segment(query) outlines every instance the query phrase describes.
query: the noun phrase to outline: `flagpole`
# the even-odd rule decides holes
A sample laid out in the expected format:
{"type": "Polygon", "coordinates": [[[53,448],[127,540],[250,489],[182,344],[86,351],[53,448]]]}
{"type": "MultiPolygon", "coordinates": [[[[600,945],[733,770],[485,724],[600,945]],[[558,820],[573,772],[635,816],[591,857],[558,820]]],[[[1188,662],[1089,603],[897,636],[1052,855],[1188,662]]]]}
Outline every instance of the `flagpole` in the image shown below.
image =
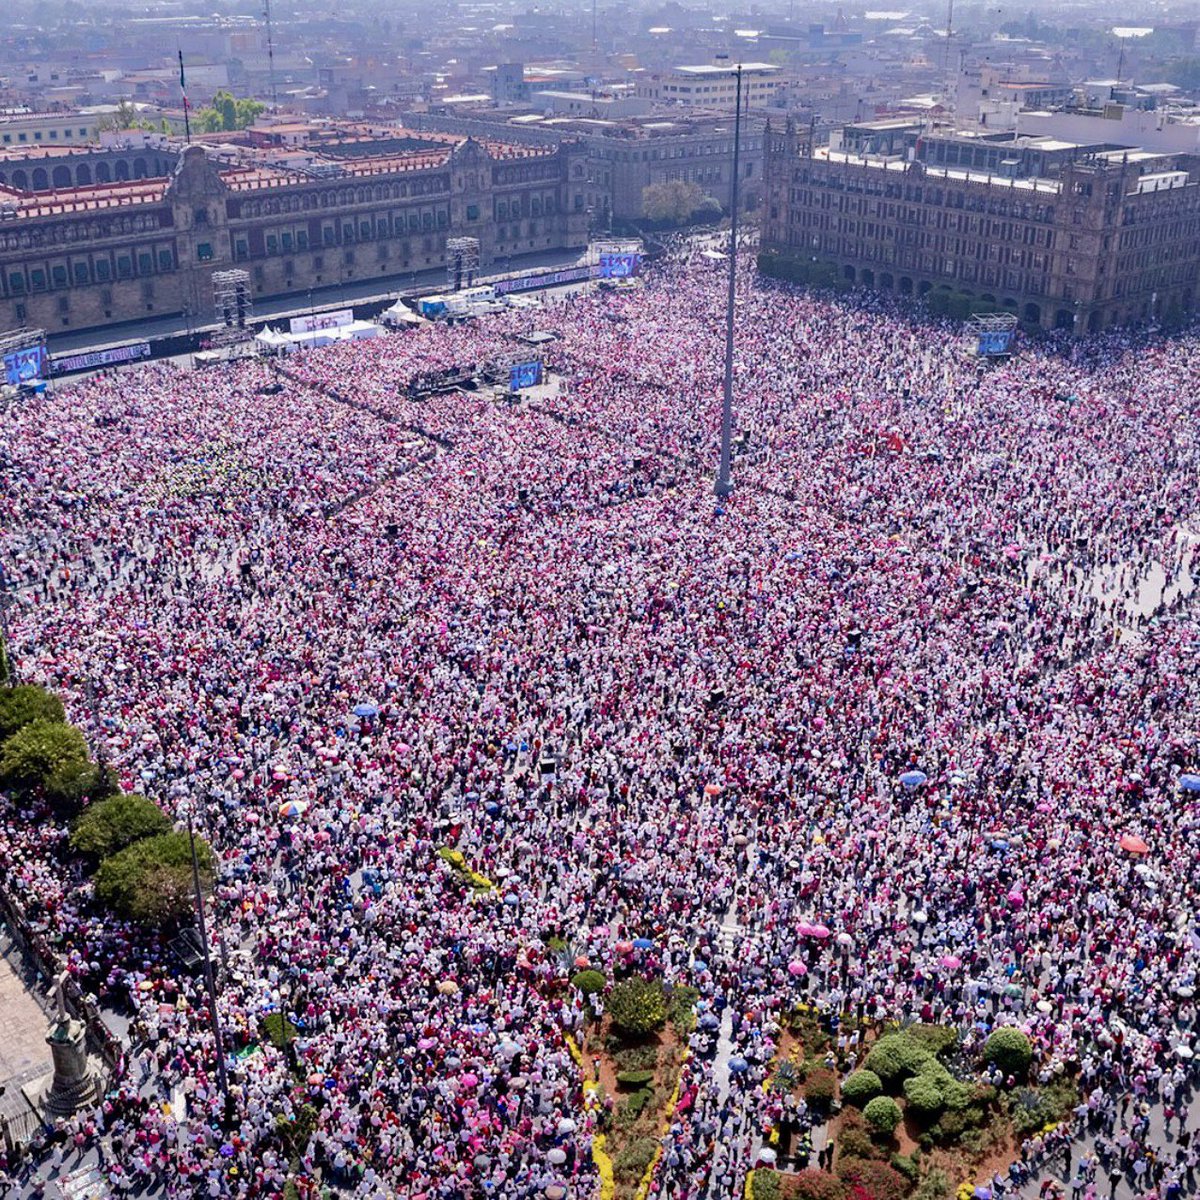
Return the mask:
{"type": "Polygon", "coordinates": [[[183,105],[185,121],[185,133],[186,143],[190,146],[190,128],[189,105],[186,90],[183,56],[181,46],[178,51],[180,77],[180,83],[183,100],[183,105]]]}

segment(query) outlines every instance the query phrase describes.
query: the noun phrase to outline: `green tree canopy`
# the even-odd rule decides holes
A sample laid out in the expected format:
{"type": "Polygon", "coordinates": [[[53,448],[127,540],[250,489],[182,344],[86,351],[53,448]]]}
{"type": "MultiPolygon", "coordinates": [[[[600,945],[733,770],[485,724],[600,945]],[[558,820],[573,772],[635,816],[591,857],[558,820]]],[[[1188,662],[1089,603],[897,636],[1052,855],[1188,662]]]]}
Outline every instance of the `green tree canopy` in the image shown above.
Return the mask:
{"type": "MultiPolygon", "coordinates": [[[[189,838],[186,833],[171,832],[136,842],[103,861],[95,878],[96,897],[119,915],[148,925],[161,925],[180,918],[188,912],[193,902],[193,883],[189,838]]],[[[197,836],[196,848],[202,887],[210,887],[213,877],[213,855],[206,842],[197,836]]]]}
{"type": "Polygon", "coordinates": [[[659,1029],[665,1023],[667,1012],[661,981],[651,981],[638,977],[633,977],[615,985],[608,997],[606,1007],[617,1030],[627,1036],[641,1036],[659,1029]]]}
{"type": "Polygon", "coordinates": [[[681,225],[688,221],[701,206],[704,196],[700,186],[694,182],[677,180],[651,184],[643,189],[642,199],[643,215],[653,221],[681,225]]]}
{"type": "Polygon", "coordinates": [[[68,773],[88,766],[88,750],[82,733],[73,726],[52,720],[38,719],[27,724],[6,740],[0,748],[0,787],[20,791],[43,790],[56,774],[68,773]]]}
{"type": "Polygon", "coordinates": [[[9,738],[24,726],[38,720],[61,724],[66,720],[63,705],[57,696],[41,687],[33,685],[19,685],[9,688],[0,689],[0,741],[9,738]]]}
{"type": "Polygon", "coordinates": [[[170,822],[157,805],[139,794],[120,794],[91,805],[75,821],[70,841],[73,849],[104,859],[145,838],[170,832],[170,822]]]}

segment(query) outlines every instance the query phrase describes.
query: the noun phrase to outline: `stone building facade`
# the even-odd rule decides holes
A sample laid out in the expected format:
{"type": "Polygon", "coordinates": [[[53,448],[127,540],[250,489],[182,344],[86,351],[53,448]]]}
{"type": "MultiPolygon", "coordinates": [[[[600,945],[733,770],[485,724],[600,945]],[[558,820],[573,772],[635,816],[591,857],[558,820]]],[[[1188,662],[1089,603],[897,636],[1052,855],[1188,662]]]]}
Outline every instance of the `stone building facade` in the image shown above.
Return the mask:
{"type": "MultiPolygon", "coordinates": [[[[502,110],[485,109],[456,114],[409,114],[406,119],[414,128],[515,139],[529,145],[555,145],[572,139],[586,147],[588,158],[588,186],[586,203],[598,231],[608,230],[610,222],[635,222],[643,218],[643,191],[651,184],[675,180],[695,182],[706,195],[713,195],[728,212],[732,188],[733,121],[729,114],[683,112],[659,113],[616,120],[572,117],[539,118],[534,114],[521,123],[510,123],[510,114],[502,110]]],[[[762,193],[764,121],[758,116],[743,116],[739,169],[739,208],[749,211],[758,207],[762,193]]]]}
{"type": "Polygon", "coordinates": [[[574,143],[540,148],[447,137],[392,153],[310,156],[304,169],[278,166],[249,154],[240,164],[218,163],[200,144],[187,147],[171,166],[170,175],[40,192],[0,187],[0,327],[89,328],[183,313],[199,326],[213,321],[212,272],[232,268],[248,270],[254,297],[302,295],[311,288],[399,276],[443,264],[447,236],[478,237],[483,265],[531,252],[585,247],[588,235],[586,150],[574,143]]]}
{"type": "MultiPolygon", "coordinates": [[[[1028,324],[1082,333],[1145,320],[1179,318],[1195,310],[1200,283],[1200,157],[1085,147],[1055,163],[1050,175],[995,174],[965,166],[942,166],[946,148],[927,138],[908,153],[879,156],[848,150],[812,149],[790,128],[766,134],[763,249],[785,257],[833,264],[846,282],[922,297],[937,288],[958,292],[988,309],[1012,311],[1028,324]]],[[[1013,172],[1020,160],[1010,154],[1003,169],[1013,172]]]]}

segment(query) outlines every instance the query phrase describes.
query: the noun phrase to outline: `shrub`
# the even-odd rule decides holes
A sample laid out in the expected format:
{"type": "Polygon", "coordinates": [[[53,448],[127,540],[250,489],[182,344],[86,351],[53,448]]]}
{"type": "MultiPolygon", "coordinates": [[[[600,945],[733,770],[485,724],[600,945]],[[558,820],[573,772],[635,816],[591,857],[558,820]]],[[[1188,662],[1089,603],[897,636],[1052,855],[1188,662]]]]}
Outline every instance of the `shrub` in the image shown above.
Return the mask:
{"type": "Polygon", "coordinates": [[[883,1092],[882,1082],[879,1076],[870,1070],[864,1069],[853,1072],[843,1083],[841,1093],[844,1103],[860,1108],[883,1092]]]}
{"type": "Polygon", "coordinates": [[[791,1176],[792,1191],[797,1200],[844,1200],[846,1193],[845,1185],[836,1177],[818,1169],[807,1168],[791,1176]]]}
{"type": "Polygon", "coordinates": [[[651,1083],[654,1077],[654,1071],[649,1069],[640,1070],[626,1070],[618,1072],[616,1076],[618,1085],[629,1088],[638,1088],[643,1087],[651,1083]]]}
{"type": "Polygon", "coordinates": [[[699,990],[688,986],[677,985],[672,990],[668,1006],[668,1019],[674,1028],[682,1035],[690,1034],[696,1023],[695,1005],[699,998],[699,990]]]}
{"type": "Polygon", "coordinates": [[[848,1183],[859,1186],[874,1200],[902,1200],[909,1190],[908,1180],[889,1165],[881,1161],[851,1158],[840,1161],[837,1166],[837,1174],[848,1183]]]}
{"type": "Polygon", "coordinates": [[[780,1200],[782,1192],[779,1173],[772,1169],[760,1167],[754,1169],[751,1177],[750,1200],[780,1200]]]}
{"type": "Polygon", "coordinates": [[[638,977],[633,977],[616,985],[609,995],[606,1007],[611,1017],[613,1026],[626,1037],[639,1037],[661,1028],[666,1019],[666,1005],[661,983],[638,977]]]}
{"type": "Polygon", "coordinates": [[[138,794],[120,794],[93,804],[75,820],[70,840],[74,850],[103,859],[142,839],[170,831],[170,821],[153,802],[138,794]]]}
{"type": "Polygon", "coordinates": [[[917,1151],[913,1155],[891,1154],[889,1161],[891,1166],[908,1180],[910,1184],[916,1184],[920,1174],[920,1168],[917,1159],[917,1151]]]}
{"type": "Polygon", "coordinates": [[[0,749],[0,787],[20,791],[42,790],[56,773],[88,766],[88,752],[82,733],[73,726],[49,720],[35,720],[23,727],[5,741],[0,749]]]}
{"type": "Polygon", "coordinates": [[[294,1024],[281,1013],[273,1012],[266,1015],[262,1020],[262,1026],[263,1036],[278,1050],[282,1050],[288,1043],[296,1041],[296,1036],[300,1031],[294,1024]]]}
{"type": "MultiPolygon", "coordinates": [[[[145,924],[163,924],[181,917],[191,909],[193,902],[193,882],[189,836],[182,833],[168,833],[138,841],[103,861],[94,879],[97,898],[120,915],[145,924]]],[[[196,851],[202,886],[211,884],[213,873],[213,856],[206,842],[196,837],[196,851]]]]}
{"type": "Polygon", "coordinates": [[[577,972],[570,980],[571,985],[580,991],[587,997],[603,991],[607,981],[603,973],[597,970],[588,968],[577,972]]]}
{"type": "Polygon", "coordinates": [[[645,1045],[622,1048],[616,1051],[613,1055],[618,1072],[652,1069],[657,1065],[658,1054],[657,1045],[645,1045]]]}
{"type": "Polygon", "coordinates": [[[657,1142],[649,1138],[638,1138],[622,1148],[613,1162],[613,1171],[616,1178],[625,1183],[634,1183],[640,1180],[654,1158],[658,1148],[657,1142]]]}
{"type": "Polygon", "coordinates": [[[877,1156],[877,1148],[868,1134],[860,1129],[850,1129],[841,1131],[838,1137],[837,1146],[839,1157],[850,1158],[871,1158],[877,1156]]]}
{"type": "Polygon", "coordinates": [[[885,1090],[892,1093],[899,1091],[905,1079],[917,1073],[931,1057],[930,1052],[906,1033],[892,1033],[884,1036],[873,1046],[864,1063],[865,1068],[875,1073],[880,1079],[885,1090]]]}
{"type": "Polygon", "coordinates": [[[903,1093],[909,1106],[920,1121],[925,1124],[931,1123],[945,1106],[943,1092],[934,1080],[924,1075],[919,1074],[906,1080],[903,1085],[903,1093]]]}
{"type": "Polygon", "coordinates": [[[1010,1116],[1015,1130],[1023,1134],[1037,1131],[1047,1125],[1057,1123],[1065,1119],[1079,1098],[1072,1084],[1065,1081],[1057,1081],[1042,1088],[1020,1088],[1013,1093],[1010,1103],[1010,1116]]]}
{"type": "Polygon", "coordinates": [[[636,1122],[641,1115],[652,1095],[650,1089],[642,1089],[635,1092],[622,1102],[617,1111],[617,1123],[620,1128],[627,1128],[636,1122]]]}
{"type": "Polygon", "coordinates": [[[953,1050],[959,1041],[959,1034],[954,1028],[938,1025],[918,1023],[911,1026],[906,1030],[907,1036],[931,1054],[938,1056],[953,1050]]]}
{"type": "Polygon", "coordinates": [[[867,1123],[875,1132],[891,1135],[901,1120],[901,1112],[895,1101],[888,1097],[879,1096],[868,1103],[862,1112],[867,1123]]]}
{"type": "Polygon", "coordinates": [[[913,1196],[913,1200],[948,1200],[952,1193],[952,1186],[949,1178],[942,1169],[934,1167],[929,1170],[921,1180],[913,1196]]]}
{"type": "Polygon", "coordinates": [[[989,1037],[985,1046],[984,1055],[986,1061],[995,1064],[1007,1075],[1022,1079],[1026,1076],[1032,1060],[1032,1048],[1027,1036],[1019,1030],[1011,1027],[1004,1027],[994,1031],[989,1037]]]}
{"type": "Polygon", "coordinates": [[[0,690],[0,741],[6,740],[25,726],[37,721],[60,724],[65,721],[65,712],[61,702],[57,696],[41,687],[32,685],[20,685],[0,690]]]}
{"type": "Polygon", "coordinates": [[[833,1101],[836,1091],[836,1075],[825,1067],[815,1067],[808,1072],[803,1087],[803,1093],[809,1104],[817,1107],[828,1106],[833,1101]]]}

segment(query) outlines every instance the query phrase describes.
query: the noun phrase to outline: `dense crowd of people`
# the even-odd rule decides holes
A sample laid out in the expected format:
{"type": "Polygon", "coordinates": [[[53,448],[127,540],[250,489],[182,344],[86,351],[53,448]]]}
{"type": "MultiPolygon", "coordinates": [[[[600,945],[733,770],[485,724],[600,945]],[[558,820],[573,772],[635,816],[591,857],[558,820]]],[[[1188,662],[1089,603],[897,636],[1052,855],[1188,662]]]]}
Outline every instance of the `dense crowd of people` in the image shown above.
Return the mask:
{"type": "MultiPolygon", "coordinates": [[[[990,368],[967,354],[960,330],[904,315],[881,297],[815,297],[745,274],[736,349],[737,492],[723,504],[712,499],[721,377],[722,269],[683,247],[633,291],[586,294],[556,305],[200,373],[152,364],[11,404],[4,416],[1,554],[13,589],[12,654],[24,678],[54,687],[122,780],[208,832],[221,858],[211,925],[225,964],[218,1011],[230,1048],[231,1103],[220,1096],[202,986],[178,975],[160,944],[94,910],[88,880],[53,869],[60,829],[9,806],[0,814],[0,881],[24,903],[82,987],[135,1011],[138,1053],[90,1134],[119,1119],[113,1180],[144,1170],[174,1196],[278,1197],[296,1152],[301,1196],[321,1177],[365,1198],[539,1197],[556,1182],[595,1196],[594,1124],[566,1038],[584,1018],[550,941],[608,973],[625,966],[699,989],[704,1012],[733,1011],[729,1055],[691,1057],[653,1187],[663,1197],[737,1196],[773,1100],[762,1088],[782,1014],[802,999],[829,1013],[954,1024],[972,1049],[997,1025],[1016,1024],[1034,1039],[1039,1072],[1078,1071],[1089,1099],[1078,1119],[1140,1190],[1195,1184],[1189,1144],[1146,1167],[1147,1129],[1119,1100],[1188,1103],[1199,947],[1196,801],[1178,779],[1196,766],[1200,644],[1189,610],[1200,471],[1200,338],[1114,332],[1074,344],[1043,339],[990,368]],[[558,335],[545,354],[556,384],[512,405],[481,391],[410,399],[413,376],[504,356],[535,326],[558,335]],[[449,844],[495,887],[473,890],[436,852],[449,844]],[[294,1046],[273,1047],[263,1018],[282,1011],[300,1030],[294,1046]],[[186,1099],[187,1113],[135,1101],[143,1084],[186,1099]]],[[[1029,1146],[1010,1183],[1036,1180],[1044,1147],[1029,1146]]]]}

